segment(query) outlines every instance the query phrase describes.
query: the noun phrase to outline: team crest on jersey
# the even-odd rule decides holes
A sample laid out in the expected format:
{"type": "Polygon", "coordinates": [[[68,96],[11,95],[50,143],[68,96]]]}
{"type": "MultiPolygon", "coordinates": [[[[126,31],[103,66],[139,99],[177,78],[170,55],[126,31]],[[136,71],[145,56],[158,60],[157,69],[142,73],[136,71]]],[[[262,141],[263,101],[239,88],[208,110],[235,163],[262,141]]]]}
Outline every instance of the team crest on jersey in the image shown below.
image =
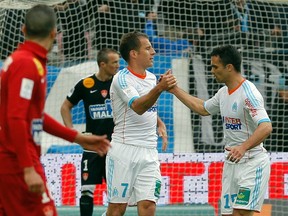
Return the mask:
{"type": "Polygon", "coordinates": [[[106,90],[101,90],[101,94],[103,98],[106,98],[108,94],[108,91],[106,90]]]}
{"type": "Polygon", "coordinates": [[[44,74],[44,69],[41,63],[38,59],[34,58],[33,57],[33,61],[35,64],[37,69],[40,76],[43,76],[44,74]]]}
{"type": "Polygon", "coordinates": [[[238,108],[237,103],[235,101],[232,106],[232,110],[233,112],[237,112],[238,108]]]}
{"type": "Polygon", "coordinates": [[[92,78],[85,78],[83,81],[83,83],[84,87],[89,88],[93,87],[95,82],[94,81],[92,78]]]}
{"type": "Polygon", "coordinates": [[[88,179],[89,175],[88,173],[83,173],[82,175],[82,179],[85,181],[88,179]]]}

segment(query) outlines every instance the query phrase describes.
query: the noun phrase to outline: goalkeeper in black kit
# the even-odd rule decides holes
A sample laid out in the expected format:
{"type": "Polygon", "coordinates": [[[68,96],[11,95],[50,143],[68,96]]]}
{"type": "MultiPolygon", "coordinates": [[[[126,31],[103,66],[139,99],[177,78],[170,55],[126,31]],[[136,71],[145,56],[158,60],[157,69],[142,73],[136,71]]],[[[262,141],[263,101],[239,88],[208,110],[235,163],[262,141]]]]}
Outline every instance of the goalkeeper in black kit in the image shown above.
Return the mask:
{"type": "MultiPolygon", "coordinates": [[[[82,100],[84,104],[86,120],[86,128],[85,133],[101,135],[106,134],[108,139],[111,140],[111,136],[114,127],[111,102],[110,97],[110,87],[113,77],[119,69],[119,61],[120,57],[117,51],[108,48],[104,48],[97,53],[97,61],[99,68],[98,72],[82,79],[73,87],[61,107],[61,115],[65,125],[68,127],[73,128],[71,109],[82,100]]],[[[93,195],[96,184],[102,184],[104,178],[106,181],[105,170],[105,161],[106,157],[101,157],[96,153],[84,149],[81,164],[81,187],[80,210],[81,216],[92,216],[93,212],[93,195]]]]}

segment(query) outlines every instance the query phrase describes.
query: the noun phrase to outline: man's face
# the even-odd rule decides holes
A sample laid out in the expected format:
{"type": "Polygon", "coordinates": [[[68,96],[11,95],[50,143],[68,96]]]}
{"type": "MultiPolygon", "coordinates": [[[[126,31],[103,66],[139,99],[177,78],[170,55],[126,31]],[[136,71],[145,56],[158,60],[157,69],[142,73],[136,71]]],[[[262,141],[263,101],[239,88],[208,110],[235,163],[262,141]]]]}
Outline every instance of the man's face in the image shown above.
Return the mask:
{"type": "Polygon", "coordinates": [[[228,75],[229,75],[229,72],[226,66],[224,66],[219,56],[212,56],[211,59],[211,71],[218,83],[225,83],[226,80],[228,75]]]}
{"type": "Polygon", "coordinates": [[[102,62],[102,66],[105,72],[108,75],[114,76],[117,72],[119,68],[120,64],[119,66],[119,60],[120,58],[118,54],[116,53],[112,53],[112,52],[108,54],[108,59],[109,59],[107,63],[102,62]]]}
{"type": "Polygon", "coordinates": [[[139,37],[141,45],[139,51],[137,51],[137,61],[138,65],[140,65],[145,69],[153,66],[153,60],[155,53],[156,53],[149,40],[148,39],[144,37],[139,37]]]}

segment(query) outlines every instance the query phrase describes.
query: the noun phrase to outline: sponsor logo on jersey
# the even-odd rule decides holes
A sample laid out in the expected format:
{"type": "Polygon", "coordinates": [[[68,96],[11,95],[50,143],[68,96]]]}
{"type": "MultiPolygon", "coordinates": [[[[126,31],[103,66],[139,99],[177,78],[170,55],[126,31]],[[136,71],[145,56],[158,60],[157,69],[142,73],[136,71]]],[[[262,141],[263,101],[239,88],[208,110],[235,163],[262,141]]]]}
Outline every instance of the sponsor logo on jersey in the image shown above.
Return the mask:
{"type": "Polygon", "coordinates": [[[245,99],[245,104],[246,104],[249,110],[252,117],[256,116],[257,114],[257,109],[256,109],[248,98],[245,99]]]}
{"type": "Polygon", "coordinates": [[[223,119],[223,124],[225,124],[225,129],[236,130],[241,130],[242,126],[241,128],[242,125],[241,120],[237,118],[225,117],[223,115],[222,121],[223,119]]]}
{"type": "Polygon", "coordinates": [[[97,92],[97,88],[96,90],[90,90],[90,93],[93,94],[93,93],[97,92]]]}
{"type": "Polygon", "coordinates": [[[33,58],[33,61],[37,69],[40,76],[43,76],[44,74],[44,69],[41,63],[37,58],[33,58]]]}
{"type": "Polygon", "coordinates": [[[250,197],[250,192],[251,192],[249,188],[245,188],[241,187],[240,188],[237,195],[236,204],[241,205],[248,205],[250,197]]]}
{"type": "Polygon", "coordinates": [[[42,136],[43,128],[43,120],[41,119],[33,119],[31,125],[31,132],[33,139],[35,143],[35,144],[40,145],[41,145],[42,136]]]}
{"type": "Polygon", "coordinates": [[[106,98],[108,94],[108,91],[106,90],[101,90],[101,94],[103,98],[106,98]]]}
{"type": "Polygon", "coordinates": [[[83,83],[84,87],[89,88],[93,87],[95,83],[93,79],[91,78],[85,78],[83,81],[83,83]]]}
{"type": "Polygon", "coordinates": [[[155,187],[154,196],[158,198],[160,197],[161,187],[161,181],[160,180],[156,180],[155,185],[155,187]]]}
{"type": "Polygon", "coordinates": [[[90,105],[89,108],[90,117],[95,120],[98,119],[114,118],[113,117],[112,110],[111,99],[106,99],[104,102],[104,104],[100,104],[90,105]]]}

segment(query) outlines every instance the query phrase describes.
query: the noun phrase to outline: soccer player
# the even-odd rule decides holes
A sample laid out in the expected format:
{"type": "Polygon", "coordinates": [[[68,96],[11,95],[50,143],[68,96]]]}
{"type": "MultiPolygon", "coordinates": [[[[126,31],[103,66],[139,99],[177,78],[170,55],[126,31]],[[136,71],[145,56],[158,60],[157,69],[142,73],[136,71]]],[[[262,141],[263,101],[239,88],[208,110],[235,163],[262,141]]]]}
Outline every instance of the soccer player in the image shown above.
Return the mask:
{"type": "MultiPolygon", "coordinates": [[[[62,104],[61,110],[61,114],[65,125],[71,128],[73,128],[71,113],[71,109],[82,100],[84,104],[86,119],[86,133],[91,133],[97,135],[101,135],[106,134],[108,139],[111,140],[111,136],[114,127],[110,95],[110,88],[113,76],[115,75],[119,68],[119,56],[118,52],[112,49],[104,48],[97,53],[97,62],[100,70],[97,73],[82,79],[72,88],[70,93],[62,104]]],[[[103,177],[106,181],[105,172],[105,163],[106,157],[101,157],[96,153],[84,149],[82,156],[81,167],[81,185],[80,212],[81,216],[92,216],[93,212],[93,195],[96,184],[102,184],[103,177]]]]}
{"type": "Polygon", "coordinates": [[[254,84],[244,78],[241,74],[241,55],[233,46],[227,45],[213,49],[211,56],[211,71],[218,82],[226,84],[210,99],[205,101],[190,95],[177,86],[169,90],[173,94],[190,109],[203,116],[212,115],[220,112],[222,117],[224,131],[225,149],[225,160],[223,169],[221,203],[221,211],[222,215],[245,216],[252,216],[254,212],[260,212],[268,185],[270,173],[270,161],[267,152],[263,146],[263,141],[268,137],[272,130],[271,122],[264,107],[263,97],[257,89],[254,84]]]}
{"type": "Polygon", "coordinates": [[[131,204],[137,204],[138,210],[138,214],[141,216],[147,215],[152,216],[155,214],[156,202],[160,194],[161,182],[160,165],[158,160],[157,143],[157,125],[159,136],[163,136],[163,150],[165,150],[167,145],[167,134],[165,125],[157,115],[157,100],[161,93],[173,87],[177,81],[175,77],[168,70],[157,85],[156,76],[146,69],[153,65],[153,59],[155,52],[146,34],[137,31],[128,33],[123,35],[120,42],[120,53],[124,60],[128,63],[128,67],[120,71],[115,75],[111,85],[110,93],[111,95],[113,115],[115,125],[111,143],[113,147],[107,154],[106,161],[106,165],[108,196],[108,207],[106,215],[111,216],[124,215],[128,203],[131,204]]]}
{"type": "Polygon", "coordinates": [[[48,115],[44,113],[44,107],[46,94],[47,54],[51,50],[56,34],[56,17],[53,10],[45,5],[36,5],[27,12],[23,29],[25,40],[14,53],[5,60],[0,76],[1,95],[0,108],[0,158],[1,162],[0,171],[0,214],[7,216],[46,216],[48,215],[53,216],[57,215],[54,202],[47,188],[44,170],[40,162],[41,140],[41,135],[43,131],[67,140],[67,141],[79,143],[83,148],[98,152],[102,155],[106,153],[110,143],[106,138],[106,135],[100,136],[86,136],[62,125],[48,115]]]}

